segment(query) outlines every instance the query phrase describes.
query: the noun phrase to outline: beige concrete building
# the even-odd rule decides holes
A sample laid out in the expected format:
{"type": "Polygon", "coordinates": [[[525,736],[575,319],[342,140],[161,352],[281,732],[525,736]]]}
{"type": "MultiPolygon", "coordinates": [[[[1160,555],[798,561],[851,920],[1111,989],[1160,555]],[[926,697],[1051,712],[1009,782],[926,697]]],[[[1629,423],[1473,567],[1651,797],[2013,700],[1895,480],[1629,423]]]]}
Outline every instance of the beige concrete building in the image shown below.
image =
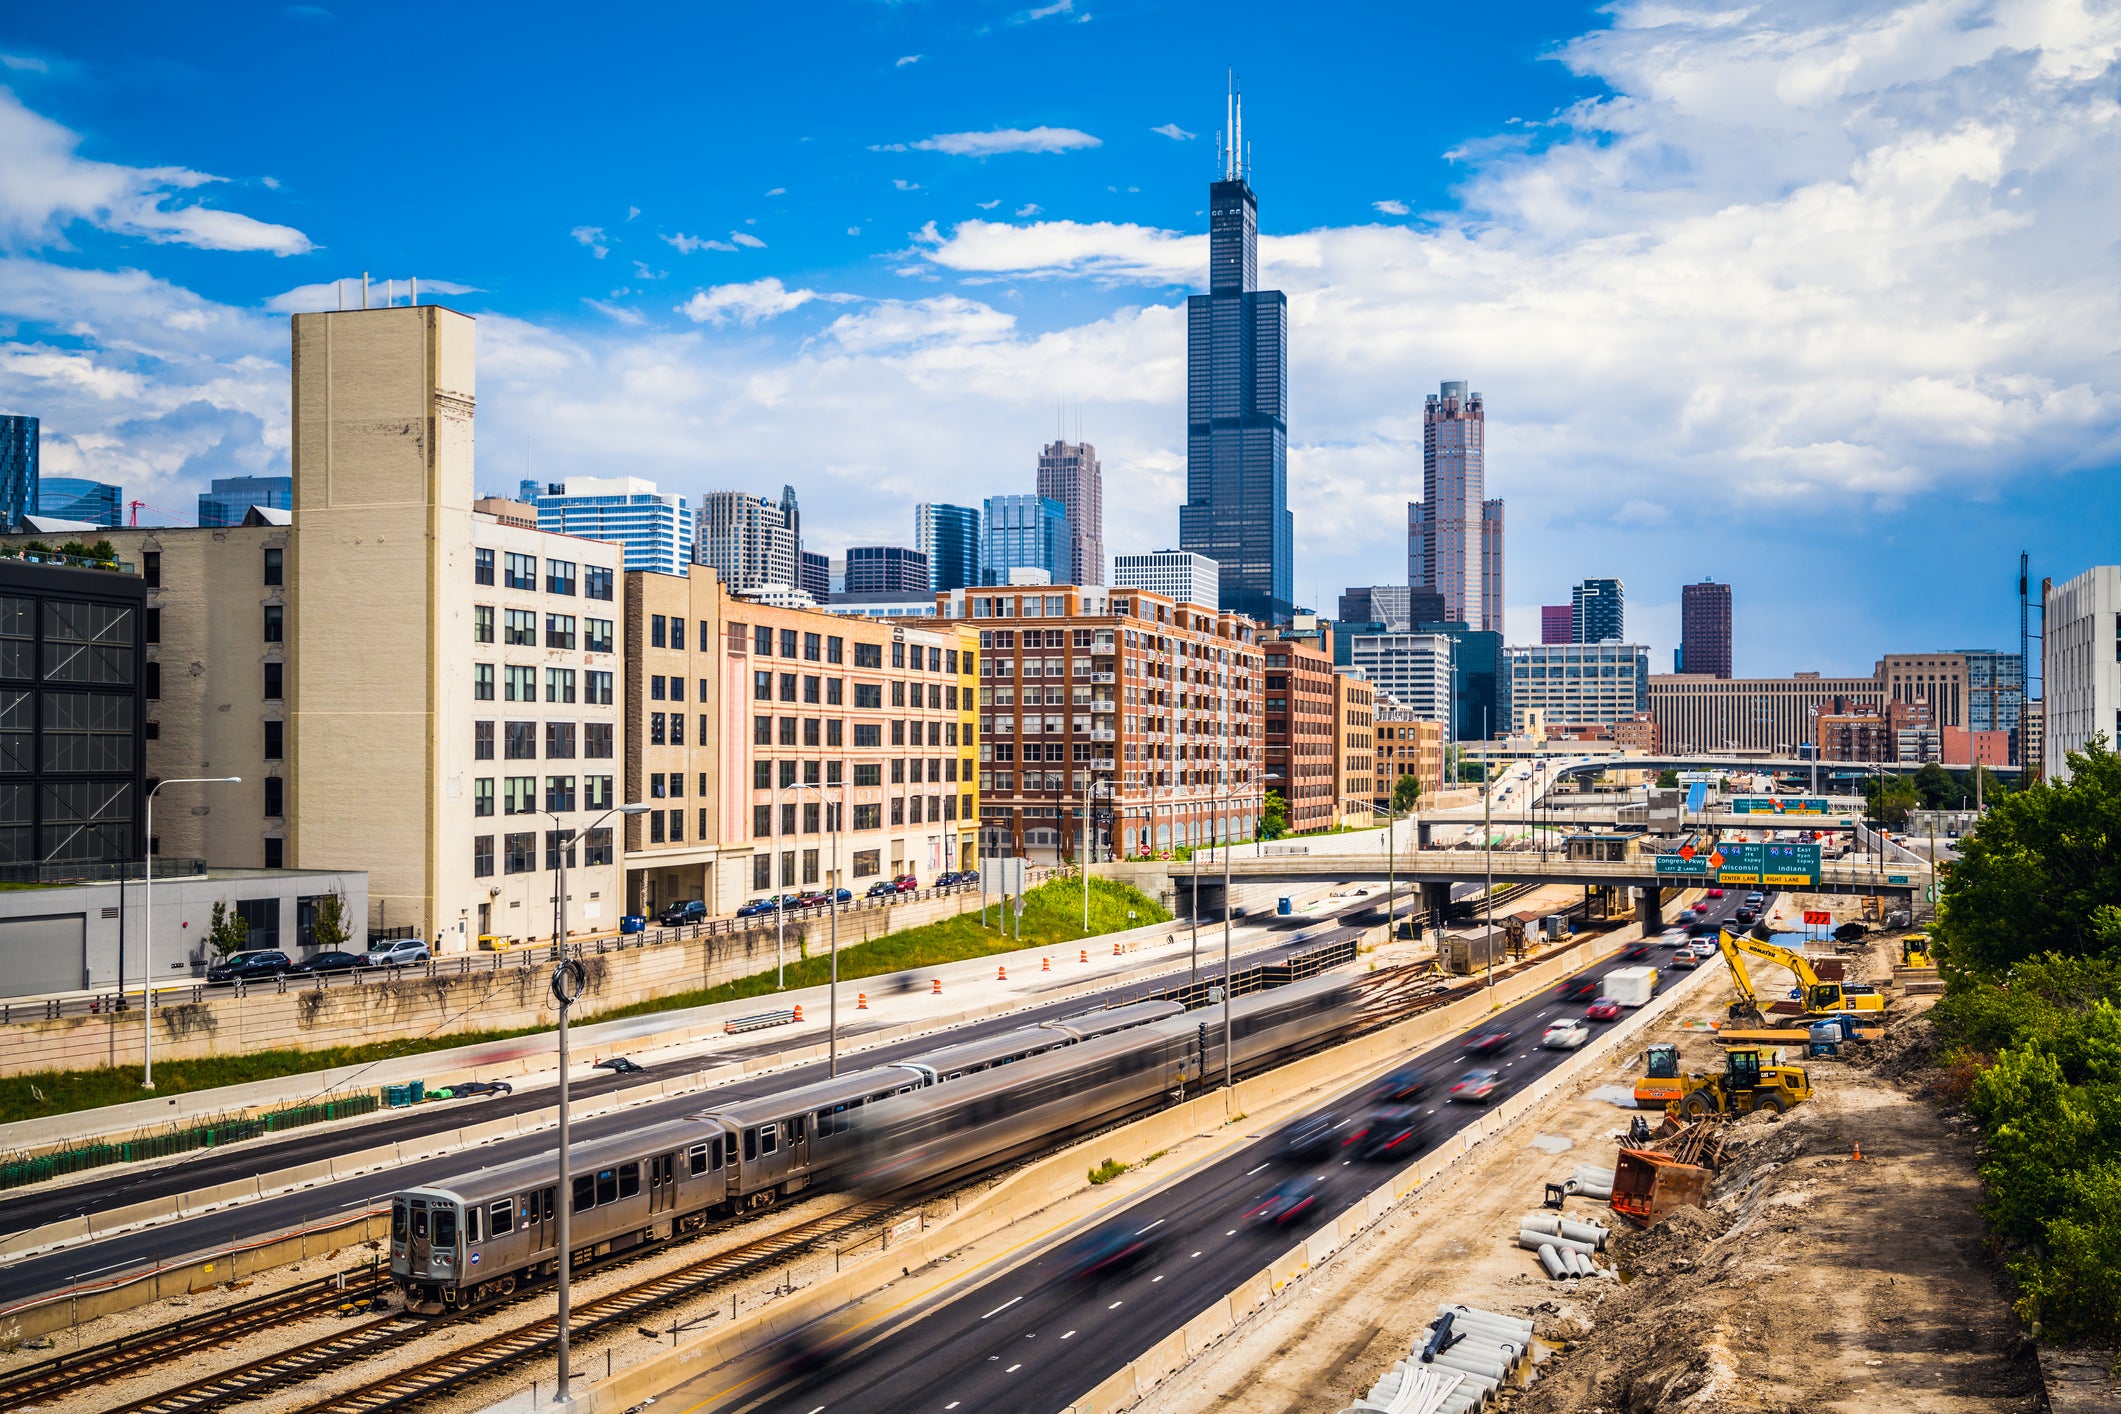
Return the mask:
{"type": "Polygon", "coordinates": [[[628,912],[650,915],[688,900],[717,901],[715,869],[721,836],[719,831],[722,621],[730,602],[709,567],[693,564],[685,575],[633,571],[625,575],[625,700],[632,705],[626,738],[625,799],[649,805],[650,813],[625,820],[628,912]]]}
{"type": "Polygon", "coordinates": [[[1371,824],[1374,812],[1366,807],[1373,804],[1378,786],[1373,725],[1374,691],[1369,683],[1344,671],[1333,674],[1333,738],[1336,808],[1335,823],[1371,824]]]}
{"type": "Polygon", "coordinates": [[[1926,702],[1930,708],[1930,724],[1942,728],[1964,728],[1969,700],[1967,659],[1963,653],[1887,654],[1876,665],[1875,677],[1887,700],[1898,702],[1926,702]]]}
{"type": "Polygon", "coordinates": [[[1887,695],[1876,678],[1826,678],[1816,673],[1799,673],[1787,678],[1722,679],[1702,674],[1652,675],[1649,679],[1649,714],[1655,719],[1662,750],[1678,753],[1720,752],[1728,749],[1795,754],[1798,746],[1815,740],[1815,718],[1820,715],[1845,714],[1865,708],[1882,711],[1887,695]]]}

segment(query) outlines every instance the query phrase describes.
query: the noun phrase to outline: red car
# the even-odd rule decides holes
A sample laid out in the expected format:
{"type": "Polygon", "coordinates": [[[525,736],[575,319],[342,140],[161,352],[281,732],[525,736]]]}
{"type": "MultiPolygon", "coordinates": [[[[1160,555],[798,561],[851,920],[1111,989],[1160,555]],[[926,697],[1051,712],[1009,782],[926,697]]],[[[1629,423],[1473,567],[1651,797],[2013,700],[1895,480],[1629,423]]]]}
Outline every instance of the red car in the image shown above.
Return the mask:
{"type": "Polygon", "coordinates": [[[1286,1181],[1270,1192],[1265,1199],[1248,1212],[1247,1217],[1254,1222],[1282,1225],[1296,1219],[1317,1202],[1316,1179],[1303,1178],[1286,1181]]]}
{"type": "Polygon", "coordinates": [[[1705,916],[1709,911],[1709,905],[1705,902],[1698,902],[1691,906],[1690,912],[1696,915],[1705,916]]]}
{"type": "Polygon", "coordinates": [[[916,892],[919,886],[916,876],[909,874],[894,877],[892,881],[894,887],[901,893],[916,892]]]}
{"type": "Polygon", "coordinates": [[[1652,954],[1652,945],[1646,942],[1633,944],[1625,949],[1623,955],[1625,960],[1638,960],[1649,958],[1652,954]]]}
{"type": "Polygon", "coordinates": [[[1594,1000],[1600,993],[1596,981],[1585,979],[1572,979],[1562,983],[1557,989],[1556,995],[1563,1001],[1594,1000]]]}
{"type": "Polygon", "coordinates": [[[1713,899],[1720,899],[1725,897],[1725,890],[1720,887],[1712,887],[1706,891],[1706,897],[1713,899]]]}
{"type": "Polygon", "coordinates": [[[1586,1009],[1587,1020],[1606,1022],[1618,1019],[1621,1009],[1620,1004],[1612,998],[1600,997],[1586,1009]]]}
{"type": "Polygon", "coordinates": [[[1486,1104],[1496,1097],[1501,1087],[1501,1077],[1499,1072],[1494,1070],[1478,1070],[1469,1072],[1451,1087],[1447,1097],[1449,1101],[1486,1104]]]}
{"type": "Polygon", "coordinates": [[[1464,1046],[1464,1051],[1471,1055],[1487,1055],[1501,1050],[1507,1046],[1512,1038],[1512,1033],[1500,1029],[1477,1034],[1468,1039],[1464,1046]]]}

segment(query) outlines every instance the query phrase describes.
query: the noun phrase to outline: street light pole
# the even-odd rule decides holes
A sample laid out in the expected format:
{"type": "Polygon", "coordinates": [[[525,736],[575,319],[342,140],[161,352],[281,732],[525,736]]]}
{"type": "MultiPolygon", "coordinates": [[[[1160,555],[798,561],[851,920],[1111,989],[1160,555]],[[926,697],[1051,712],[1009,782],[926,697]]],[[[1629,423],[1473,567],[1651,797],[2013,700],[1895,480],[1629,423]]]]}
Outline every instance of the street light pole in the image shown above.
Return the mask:
{"type": "Polygon", "coordinates": [[[1490,778],[1488,759],[1489,708],[1483,707],[1482,772],[1486,869],[1486,890],[1484,899],[1486,914],[1486,934],[1484,944],[1487,962],[1487,988],[1491,1001],[1493,982],[1493,848],[1492,815],[1493,783],[1490,778]]]}
{"type": "MultiPolygon", "coordinates": [[[[565,954],[565,911],[564,868],[566,850],[616,813],[632,816],[644,813],[650,808],[644,803],[629,803],[607,810],[585,829],[568,836],[556,828],[555,965],[549,986],[560,1011],[557,1032],[558,1070],[557,1105],[558,1112],[557,1217],[556,1237],[559,1255],[556,1286],[557,1302],[557,1362],[556,1403],[569,1403],[569,1349],[572,1203],[570,1157],[569,1021],[571,1007],[586,986],[586,975],[580,963],[565,954]]],[[[560,825],[557,814],[544,810],[544,814],[560,825]]]]}
{"type": "Polygon", "coordinates": [[[151,906],[152,863],[154,852],[153,813],[155,795],[165,786],[176,784],[240,783],[240,776],[221,778],[180,778],[158,782],[146,795],[142,934],[143,950],[142,984],[143,992],[144,1054],[143,1090],[155,1090],[152,1074],[152,1033],[153,1029],[152,990],[154,978],[152,966],[151,935],[152,919],[151,906]]]}
{"type": "MultiPolygon", "coordinates": [[[[828,991],[828,1077],[837,1078],[837,915],[840,836],[844,830],[849,788],[844,778],[842,784],[841,816],[827,832],[831,837],[831,863],[826,884],[828,903],[830,967],[830,980],[828,991]]],[[[826,813],[828,826],[833,825],[823,783],[795,782],[791,788],[798,791],[808,789],[818,792],[821,810],[826,813]]]]}

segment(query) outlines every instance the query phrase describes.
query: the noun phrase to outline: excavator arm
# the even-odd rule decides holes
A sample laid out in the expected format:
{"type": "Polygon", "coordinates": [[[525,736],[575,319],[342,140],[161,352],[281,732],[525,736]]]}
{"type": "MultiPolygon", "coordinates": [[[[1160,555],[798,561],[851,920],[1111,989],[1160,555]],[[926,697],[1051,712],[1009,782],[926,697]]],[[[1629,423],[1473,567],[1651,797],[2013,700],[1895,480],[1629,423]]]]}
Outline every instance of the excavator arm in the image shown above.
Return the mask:
{"type": "Polygon", "coordinates": [[[1882,1008],[1882,999],[1867,999],[1869,1003],[1852,999],[1841,984],[1825,982],[1802,954],[1776,944],[1747,935],[1735,935],[1727,930],[1719,930],[1719,946],[1732,972],[1744,1003],[1756,1017],[1762,1013],[1742,956],[1748,954],[1787,969],[1797,978],[1806,1011],[1815,1013],[1848,1010],[1874,1010],[1882,1008]]]}
{"type": "Polygon", "coordinates": [[[1740,999],[1730,1007],[1730,1014],[1733,1020],[1749,1020],[1757,1022],[1763,1019],[1763,1013],[1744,958],[1731,933],[1725,929],[1718,929],[1719,949],[1731,975],[1740,999]]]}

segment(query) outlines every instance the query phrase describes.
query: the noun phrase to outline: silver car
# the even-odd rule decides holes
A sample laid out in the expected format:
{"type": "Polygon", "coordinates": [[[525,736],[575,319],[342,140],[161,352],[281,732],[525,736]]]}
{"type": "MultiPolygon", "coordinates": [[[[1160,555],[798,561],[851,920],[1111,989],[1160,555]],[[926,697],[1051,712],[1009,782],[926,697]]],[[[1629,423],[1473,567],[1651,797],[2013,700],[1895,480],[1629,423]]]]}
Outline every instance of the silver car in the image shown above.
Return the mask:
{"type": "Polygon", "coordinates": [[[432,955],[427,942],[416,938],[388,940],[370,949],[364,954],[365,966],[376,968],[425,963],[431,960],[432,955]]]}

